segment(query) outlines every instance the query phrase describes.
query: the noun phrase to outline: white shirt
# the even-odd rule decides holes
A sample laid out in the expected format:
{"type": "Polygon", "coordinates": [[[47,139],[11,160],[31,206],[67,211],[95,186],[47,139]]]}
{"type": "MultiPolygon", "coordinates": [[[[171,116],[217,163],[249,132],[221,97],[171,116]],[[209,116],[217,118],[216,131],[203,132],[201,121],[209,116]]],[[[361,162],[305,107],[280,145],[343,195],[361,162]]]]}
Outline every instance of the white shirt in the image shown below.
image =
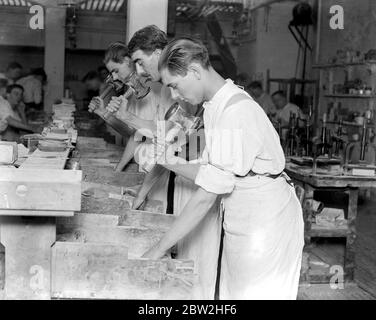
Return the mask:
{"type": "Polygon", "coordinates": [[[296,105],[291,103],[287,103],[285,107],[279,110],[277,110],[275,118],[278,120],[279,119],[283,120],[282,121],[282,124],[288,124],[290,119],[290,113],[292,113],[296,115],[296,117],[301,117],[299,118],[304,119],[304,116],[300,108],[296,105]]]}
{"type": "Polygon", "coordinates": [[[206,147],[203,154],[203,160],[208,162],[200,167],[195,183],[207,191],[218,194],[231,193],[236,185],[236,175],[245,176],[251,171],[261,174],[277,174],[283,171],[285,164],[285,159],[278,135],[272,124],[263,110],[247,93],[239,88],[230,80],[226,80],[226,84],[220,89],[210,101],[204,104],[205,111],[204,116],[206,143],[206,147]],[[249,97],[227,107],[227,102],[239,92],[249,97]]]}
{"type": "Polygon", "coordinates": [[[42,83],[32,75],[29,75],[17,81],[17,84],[19,84],[24,88],[24,92],[23,97],[25,103],[31,103],[40,104],[42,101],[42,83]]]}
{"type": "Polygon", "coordinates": [[[15,111],[7,100],[0,96],[0,119],[5,120],[9,117],[11,117],[15,119],[15,120],[22,121],[22,120],[18,112],[15,111]]]}

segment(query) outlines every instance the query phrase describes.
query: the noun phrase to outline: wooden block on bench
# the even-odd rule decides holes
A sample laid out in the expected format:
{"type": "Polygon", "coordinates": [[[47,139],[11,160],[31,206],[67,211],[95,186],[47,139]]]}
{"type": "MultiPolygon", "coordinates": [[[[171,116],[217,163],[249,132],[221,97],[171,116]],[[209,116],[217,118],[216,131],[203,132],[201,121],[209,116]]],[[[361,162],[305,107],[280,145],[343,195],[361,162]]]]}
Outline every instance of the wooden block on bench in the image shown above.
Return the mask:
{"type": "Polygon", "coordinates": [[[193,261],[169,260],[128,259],[126,246],[113,245],[109,244],[71,243],[56,242],[52,249],[52,297],[56,298],[101,299],[183,299],[191,299],[192,289],[196,281],[193,261]]]}
{"type": "Polygon", "coordinates": [[[125,213],[119,217],[119,225],[124,226],[129,226],[145,228],[151,228],[164,230],[166,231],[170,229],[172,225],[176,218],[176,216],[167,214],[163,214],[146,211],[132,210],[130,209],[125,211],[125,213]]]}
{"type": "MultiPolygon", "coordinates": [[[[82,184],[82,199],[81,212],[123,215],[125,211],[131,208],[134,198],[128,194],[121,197],[122,187],[110,185],[94,183],[84,181],[82,184]],[[115,198],[116,195],[120,198],[115,198]]],[[[163,205],[162,201],[154,200],[146,200],[144,207],[146,211],[157,213],[163,213],[163,205]]]]}
{"type": "Polygon", "coordinates": [[[82,172],[75,170],[56,170],[32,169],[0,168],[0,216],[2,210],[27,210],[36,211],[40,210],[57,211],[79,211],[81,208],[81,184],[82,172]]]}
{"type": "Polygon", "coordinates": [[[58,225],[57,230],[57,240],[66,242],[97,243],[102,243],[124,245],[129,248],[129,257],[134,258],[139,258],[162,238],[166,230],[145,228],[140,228],[125,226],[90,226],[72,223],[62,227],[58,225]]]}

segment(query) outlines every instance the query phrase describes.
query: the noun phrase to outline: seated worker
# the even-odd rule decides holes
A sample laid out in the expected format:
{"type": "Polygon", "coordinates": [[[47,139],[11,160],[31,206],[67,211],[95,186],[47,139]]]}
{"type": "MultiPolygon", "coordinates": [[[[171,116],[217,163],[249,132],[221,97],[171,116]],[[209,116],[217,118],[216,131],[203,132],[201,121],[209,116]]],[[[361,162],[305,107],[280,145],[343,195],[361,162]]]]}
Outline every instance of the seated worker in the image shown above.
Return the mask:
{"type": "Polygon", "coordinates": [[[24,88],[23,101],[28,109],[34,108],[35,109],[42,109],[43,93],[43,86],[47,80],[47,76],[43,68],[37,68],[32,70],[31,74],[18,80],[17,84],[21,85],[24,88]]]}
{"type": "Polygon", "coordinates": [[[14,84],[20,77],[21,79],[22,71],[22,67],[19,63],[15,62],[11,62],[7,67],[6,72],[4,73],[0,73],[0,79],[7,79],[8,81],[8,85],[14,84]]]}
{"type": "Polygon", "coordinates": [[[283,91],[277,91],[272,95],[272,99],[276,109],[276,112],[272,120],[276,122],[280,121],[283,128],[289,125],[290,117],[290,113],[296,114],[296,118],[305,119],[305,117],[300,108],[296,105],[287,101],[287,97],[283,91]]]}
{"type": "Polygon", "coordinates": [[[22,101],[23,93],[23,87],[17,84],[12,85],[8,86],[7,91],[6,100],[0,97],[0,119],[7,122],[8,125],[6,129],[2,134],[2,139],[8,141],[18,141],[22,131],[30,132],[34,131],[32,127],[27,124],[25,113],[25,106],[22,101]]]}
{"type": "Polygon", "coordinates": [[[268,116],[268,117],[272,117],[275,113],[276,111],[271,97],[265,92],[264,91],[261,82],[257,81],[252,81],[248,86],[246,91],[250,93],[250,94],[254,99],[263,109],[268,116]]]}

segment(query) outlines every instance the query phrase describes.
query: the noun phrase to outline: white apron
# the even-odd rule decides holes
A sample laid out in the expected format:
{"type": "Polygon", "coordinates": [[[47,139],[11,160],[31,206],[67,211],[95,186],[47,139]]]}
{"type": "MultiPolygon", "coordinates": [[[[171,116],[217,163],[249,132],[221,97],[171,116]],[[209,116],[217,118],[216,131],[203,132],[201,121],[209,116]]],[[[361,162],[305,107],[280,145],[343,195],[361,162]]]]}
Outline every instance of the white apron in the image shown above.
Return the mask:
{"type": "MultiPolygon", "coordinates": [[[[218,260],[222,219],[219,208],[220,201],[218,200],[198,226],[177,244],[178,259],[193,259],[195,263],[195,273],[198,274],[198,282],[193,291],[192,299],[209,300],[214,300],[218,260]]],[[[185,206],[192,197],[193,193],[199,188],[194,183],[178,175],[175,179],[174,206],[174,214],[179,216],[185,206]]]]}
{"type": "Polygon", "coordinates": [[[300,273],[302,253],[304,244],[304,224],[301,206],[293,187],[289,185],[284,177],[274,179],[258,175],[254,176],[236,177],[234,170],[243,172],[246,168],[261,172],[267,167],[275,173],[276,168],[282,171],[284,159],[277,135],[259,106],[243,91],[227,80],[225,84],[205,107],[204,117],[205,121],[206,149],[205,155],[211,167],[203,167],[196,179],[197,184],[213,190],[221,190],[224,210],[223,227],[224,233],[219,292],[220,299],[227,300],[237,299],[241,300],[262,299],[296,299],[300,273]],[[239,129],[230,127],[235,123],[233,119],[239,119],[239,126],[244,125],[244,117],[256,117],[250,118],[248,131],[242,132],[244,139],[250,140],[221,140],[215,130],[226,128],[239,129]],[[242,102],[230,100],[240,93],[247,96],[252,102],[247,106],[242,102]],[[226,108],[236,104],[240,107],[236,113],[227,112],[227,119],[223,118],[226,108]],[[258,141],[265,143],[275,143],[278,150],[268,147],[260,148],[258,141]],[[230,183],[234,185],[230,193],[224,192],[230,183]],[[255,127],[265,131],[263,135],[253,131],[255,127]],[[222,166],[223,175],[215,171],[222,166]],[[247,167],[247,161],[254,161],[251,167],[247,167]],[[259,154],[252,154],[256,147],[259,154]],[[228,156],[221,159],[221,152],[228,156]],[[269,157],[275,161],[268,161],[269,157]]]}
{"type": "Polygon", "coordinates": [[[256,177],[239,178],[233,191],[230,195],[223,198],[225,212],[223,225],[225,233],[222,260],[220,287],[220,299],[274,299],[281,299],[288,300],[296,299],[301,266],[302,252],[304,244],[304,224],[301,206],[296,195],[293,187],[289,185],[283,177],[277,179],[255,176],[256,177]]]}

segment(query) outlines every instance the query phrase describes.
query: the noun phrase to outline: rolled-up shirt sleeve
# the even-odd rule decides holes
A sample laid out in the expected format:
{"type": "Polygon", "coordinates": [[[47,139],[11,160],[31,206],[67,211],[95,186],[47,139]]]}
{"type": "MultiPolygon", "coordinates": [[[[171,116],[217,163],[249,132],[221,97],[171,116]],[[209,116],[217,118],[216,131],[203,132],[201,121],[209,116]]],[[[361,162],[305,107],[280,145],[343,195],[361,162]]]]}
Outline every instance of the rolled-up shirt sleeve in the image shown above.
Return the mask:
{"type": "Polygon", "coordinates": [[[233,191],[235,184],[235,179],[234,174],[225,171],[214,166],[210,164],[201,165],[198,173],[195,180],[195,184],[201,187],[207,191],[212,193],[219,194],[225,194],[230,193],[233,191]]]}
{"type": "Polygon", "coordinates": [[[236,176],[246,176],[252,168],[256,158],[263,148],[263,135],[264,129],[263,122],[266,120],[261,117],[258,109],[255,113],[253,102],[249,101],[240,102],[227,108],[220,117],[214,130],[205,132],[209,137],[210,143],[207,147],[208,159],[208,163],[201,166],[194,182],[207,191],[218,194],[227,194],[232,192],[235,186],[236,180],[236,176]]]}

